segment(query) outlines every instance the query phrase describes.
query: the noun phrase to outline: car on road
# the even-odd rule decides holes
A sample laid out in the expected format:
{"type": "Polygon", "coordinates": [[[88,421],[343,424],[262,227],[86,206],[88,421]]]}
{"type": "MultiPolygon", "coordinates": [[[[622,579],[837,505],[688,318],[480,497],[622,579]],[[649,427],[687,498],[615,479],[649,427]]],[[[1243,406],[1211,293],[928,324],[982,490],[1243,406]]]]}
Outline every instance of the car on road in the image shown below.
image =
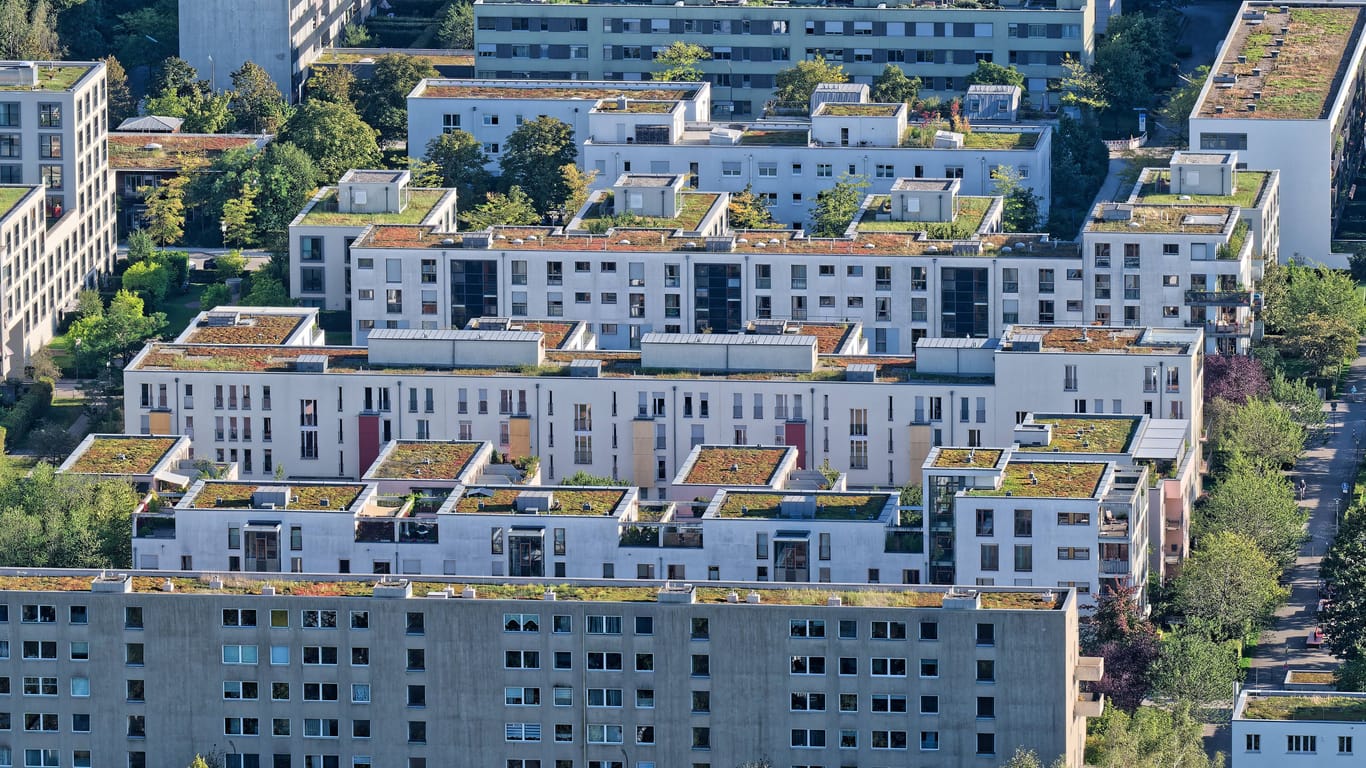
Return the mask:
{"type": "Polygon", "coordinates": [[[202,270],[215,270],[217,266],[216,258],[210,257],[203,260],[202,265],[202,270]]]}

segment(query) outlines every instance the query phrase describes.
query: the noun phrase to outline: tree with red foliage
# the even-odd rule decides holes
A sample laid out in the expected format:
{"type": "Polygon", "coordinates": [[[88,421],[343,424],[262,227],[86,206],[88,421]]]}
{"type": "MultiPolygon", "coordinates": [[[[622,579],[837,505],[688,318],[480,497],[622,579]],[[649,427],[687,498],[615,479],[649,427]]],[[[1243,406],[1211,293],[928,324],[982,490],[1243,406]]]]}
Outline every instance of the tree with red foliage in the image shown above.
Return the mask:
{"type": "Polygon", "coordinates": [[[1207,403],[1219,398],[1241,405],[1250,399],[1269,396],[1271,389],[1264,367],[1258,360],[1248,355],[1207,355],[1205,362],[1205,379],[1204,396],[1207,403]]]}
{"type": "Polygon", "coordinates": [[[1136,601],[1137,587],[1125,585],[1106,589],[1098,596],[1093,614],[1085,620],[1083,648],[1087,654],[1104,658],[1104,675],[1102,680],[1089,684],[1092,691],[1107,696],[1114,705],[1129,712],[1136,711],[1153,686],[1152,667],[1159,654],[1159,640],[1156,628],[1140,612],[1136,601]]]}

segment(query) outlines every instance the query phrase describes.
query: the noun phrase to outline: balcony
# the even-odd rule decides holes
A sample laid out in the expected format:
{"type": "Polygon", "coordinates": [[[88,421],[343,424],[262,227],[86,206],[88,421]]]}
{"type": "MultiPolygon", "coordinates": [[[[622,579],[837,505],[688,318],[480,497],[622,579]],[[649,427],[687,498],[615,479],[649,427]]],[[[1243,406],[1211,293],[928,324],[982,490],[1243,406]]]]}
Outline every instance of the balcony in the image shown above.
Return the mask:
{"type": "Polygon", "coordinates": [[[1118,560],[1104,559],[1100,561],[1100,573],[1107,575],[1125,575],[1130,573],[1130,563],[1126,560],[1118,560]]]}
{"type": "Polygon", "coordinates": [[[1099,536],[1103,538],[1122,538],[1128,540],[1130,529],[1128,518],[1119,518],[1117,519],[1107,519],[1102,521],[1100,525],[1099,536]]]}
{"type": "Polygon", "coordinates": [[[1233,336],[1260,337],[1259,323],[1254,322],[1232,323],[1209,321],[1186,321],[1186,327],[1197,328],[1204,328],[1206,335],[1221,336],[1233,336]]]}
{"type": "Polygon", "coordinates": [[[1185,303],[1189,305],[1250,307],[1252,303],[1252,294],[1248,291],[1205,291],[1187,290],[1185,294],[1185,303]]]}
{"type": "Polygon", "coordinates": [[[1104,708],[1104,698],[1102,694],[1096,693],[1079,693],[1075,714],[1082,717],[1091,718],[1098,718],[1102,716],[1104,708]]]}
{"type": "Polygon", "coordinates": [[[1104,661],[1103,657],[1091,657],[1081,656],[1078,659],[1075,669],[1076,680],[1084,682],[1096,682],[1102,679],[1104,671],[1104,661]]]}

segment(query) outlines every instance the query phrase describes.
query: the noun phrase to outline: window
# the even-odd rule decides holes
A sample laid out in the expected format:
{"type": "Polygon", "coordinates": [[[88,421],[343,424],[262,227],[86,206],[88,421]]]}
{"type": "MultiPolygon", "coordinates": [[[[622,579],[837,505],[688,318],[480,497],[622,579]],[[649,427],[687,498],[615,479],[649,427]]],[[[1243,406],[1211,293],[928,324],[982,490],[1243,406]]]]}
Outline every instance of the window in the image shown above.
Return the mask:
{"type": "Polygon", "coordinates": [[[1260,752],[1260,734],[1245,734],[1245,751],[1250,752],[1260,752]]]}
{"type": "Polygon", "coordinates": [[[826,694],[817,692],[792,692],[790,699],[790,710],[795,712],[818,711],[826,711],[826,694]]]}
{"type": "Polygon", "coordinates": [[[976,661],[976,682],[995,682],[994,669],[994,660],[989,660],[980,659],[976,661]]]}
{"type": "Polygon", "coordinates": [[[1353,736],[1338,736],[1338,754],[1353,754],[1353,736]]]}
{"type": "Polygon", "coordinates": [[[875,713],[907,713],[907,700],[905,695],[897,694],[873,694],[871,701],[871,711],[875,713]]]}
{"type": "Polygon", "coordinates": [[[611,724],[595,724],[591,723],[587,725],[588,743],[593,744],[623,744],[623,726],[611,724]]]}
{"type": "Polygon", "coordinates": [[[878,657],[870,660],[870,672],[873,677],[906,677],[906,660],[903,658],[890,658],[878,657]]]}
{"type": "Polygon", "coordinates": [[[873,621],[871,624],[871,637],[874,639],[881,639],[902,640],[906,639],[906,626],[904,622],[894,621],[873,621]]]}
{"type": "MultiPolygon", "coordinates": [[[[904,750],[908,748],[908,739],[907,732],[903,731],[881,730],[873,730],[871,735],[872,748],[876,750],[904,750]]],[[[925,749],[922,733],[922,749],[925,749]]]]}
{"type": "Polygon", "coordinates": [[[588,706],[600,708],[619,708],[623,706],[623,696],[622,689],[616,688],[588,688],[586,696],[588,706]]]}
{"type": "Polygon", "coordinates": [[[791,675],[824,675],[826,670],[826,659],[822,656],[792,656],[790,664],[791,675]]]}
{"type": "Polygon", "coordinates": [[[586,617],[587,629],[587,634],[610,635],[621,635],[621,616],[611,616],[591,615],[586,617]]]}
{"type": "Polygon", "coordinates": [[[1313,735],[1287,735],[1287,752],[1292,753],[1316,753],[1316,741],[1317,737],[1313,735]]]}
{"type": "Polygon", "coordinates": [[[58,685],[56,677],[25,677],[23,690],[25,696],[58,696],[58,685]]]}
{"type": "Polygon", "coordinates": [[[705,618],[698,618],[696,617],[691,619],[690,639],[695,640],[704,640],[709,639],[709,620],[705,618]]]}
{"type": "MultiPolygon", "coordinates": [[[[24,660],[54,660],[57,658],[56,641],[23,641],[22,652],[24,660]]],[[[6,643],[6,651],[9,647],[6,643]]]]}
{"type": "Polygon", "coordinates": [[[825,622],[822,620],[790,620],[790,637],[797,638],[825,638],[825,622]]]}
{"type": "Polygon", "coordinates": [[[258,683],[255,681],[223,681],[223,698],[226,700],[256,700],[258,697],[258,683]]]}
{"type": "Polygon", "coordinates": [[[995,754],[995,733],[978,733],[976,736],[976,754],[979,756],[991,756],[995,754]]]}
{"type": "Polygon", "coordinates": [[[919,639],[923,641],[934,641],[939,639],[938,630],[938,625],[936,621],[921,621],[919,625],[919,639]]]}
{"type": "Polygon", "coordinates": [[[1016,537],[1032,537],[1032,510],[1020,510],[1018,509],[1014,511],[1014,532],[1016,537]]]}
{"type": "Polygon", "coordinates": [[[504,631],[516,633],[519,632],[539,632],[539,614],[504,614],[503,619],[504,631]]]}
{"type": "Polygon", "coordinates": [[[249,664],[258,664],[258,645],[222,645],[222,663],[226,665],[249,664]]]}
{"type": "Polygon", "coordinates": [[[819,729],[791,729],[791,746],[795,748],[824,748],[826,745],[826,731],[819,729]]]}

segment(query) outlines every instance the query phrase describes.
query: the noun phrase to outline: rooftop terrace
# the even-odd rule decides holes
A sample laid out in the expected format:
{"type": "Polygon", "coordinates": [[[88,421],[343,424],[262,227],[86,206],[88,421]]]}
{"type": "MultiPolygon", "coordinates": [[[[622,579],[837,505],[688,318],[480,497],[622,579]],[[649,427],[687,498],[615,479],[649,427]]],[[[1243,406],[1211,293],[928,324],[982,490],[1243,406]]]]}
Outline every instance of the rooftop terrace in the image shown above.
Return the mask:
{"type": "Polygon", "coordinates": [[[463,441],[403,441],[395,443],[385,454],[381,464],[368,474],[373,477],[399,479],[455,479],[462,473],[483,443],[463,441]]]}
{"type": "Polygon", "coordinates": [[[1107,465],[1100,463],[1010,461],[1005,468],[1000,489],[976,489],[967,492],[973,496],[1008,496],[1030,498],[1088,498],[1093,497],[1107,465]]]}
{"type": "Polygon", "coordinates": [[[266,484],[257,484],[226,481],[205,481],[198,493],[186,497],[182,503],[192,509],[207,509],[220,508],[242,510],[253,509],[253,495],[258,491],[281,487],[290,488],[290,498],[284,510],[329,511],[348,510],[365,490],[364,485],[339,483],[311,484],[288,481],[266,484]]]}
{"type": "MultiPolygon", "coordinates": [[[[697,603],[726,604],[728,593],[736,589],[759,593],[761,604],[827,607],[830,596],[838,596],[845,607],[940,608],[950,588],[926,586],[828,585],[826,590],[803,587],[783,588],[770,583],[723,583],[695,589],[697,603]]],[[[341,597],[371,597],[376,583],[373,577],[295,580],[234,574],[230,577],[169,577],[163,572],[131,572],[133,592],[172,599],[179,594],[259,595],[262,586],[273,586],[276,596],[341,597]],[[168,580],[174,589],[168,592],[163,588],[168,580]]],[[[508,584],[493,580],[434,577],[410,582],[414,597],[450,588],[458,598],[467,586],[475,589],[475,599],[542,601],[547,590],[554,590],[556,601],[609,602],[655,602],[663,582],[630,582],[623,584],[588,581],[508,584]]],[[[55,570],[20,571],[0,571],[0,591],[27,592],[89,592],[96,571],[55,570]]],[[[1068,590],[1020,588],[978,588],[984,610],[1057,610],[1065,606],[1068,590]]],[[[742,596],[738,607],[747,605],[742,596]]]]}
{"type": "Polygon", "coordinates": [[[1224,55],[1210,74],[1212,78],[1235,74],[1236,83],[1212,82],[1198,108],[1200,118],[1278,119],[1312,120],[1326,117],[1345,69],[1352,64],[1349,53],[1356,48],[1363,22],[1361,6],[1290,6],[1288,16],[1276,5],[1248,5],[1261,19],[1238,16],[1223,47],[1224,55]],[[1256,104],[1256,112],[1246,111],[1247,104],[1256,104]]]}
{"type": "Polygon", "coordinates": [[[1021,446],[1018,450],[1029,452],[1050,452],[1055,448],[1067,453],[1119,454],[1127,451],[1136,436],[1140,418],[1121,416],[1107,417],[1091,417],[1036,417],[1033,423],[1053,425],[1050,443],[1046,446],[1021,446]]]}
{"type": "Polygon", "coordinates": [[[65,470],[69,472],[88,474],[133,475],[147,475],[166,455],[180,438],[173,437],[107,436],[96,435],[86,449],[78,454],[65,470]]]}
{"type": "Polygon", "coordinates": [[[372,224],[416,225],[422,222],[452,190],[440,189],[411,189],[407,207],[398,213],[342,213],[337,210],[337,188],[329,187],[321,192],[321,197],[310,207],[298,223],[304,226],[341,226],[360,227],[372,224]]]}
{"type": "Polygon", "coordinates": [[[701,446],[696,458],[683,482],[690,484],[730,486],[758,486],[770,483],[787,454],[788,448],[775,448],[736,446],[701,446]]]}
{"type": "Polygon", "coordinates": [[[1255,692],[1248,691],[1241,714],[1243,719],[1295,721],[1366,722],[1366,696],[1298,695],[1259,695],[1255,692]]]}
{"type": "Polygon", "coordinates": [[[66,91],[71,89],[92,67],[84,65],[68,65],[44,63],[39,69],[38,83],[36,87],[25,85],[0,85],[0,91],[31,91],[35,90],[54,91],[66,91]]]}
{"type": "Polygon", "coordinates": [[[110,166],[116,170],[130,169],[153,170],[188,170],[206,166],[216,157],[229,150],[256,146],[264,140],[258,136],[146,133],[110,133],[108,137],[110,166]],[[154,144],[157,148],[147,149],[154,144]]]}
{"type": "Polygon", "coordinates": [[[1255,208],[1271,174],[1261,171],[1238,171],[1237,176],[1237,187],[1233,195],[1178,195],[1170,192],[1170,171],[1163,169],[1146,169],[1141,179],[1142,183],[1133,202],[1151,206],[1220,206],[1235,205],[1245,209],[1255,208]]]}
{"type": "Polygon", "coordinates": [[[470,489],[457,501],[456,512],[463,514],[506,515],[518,514],[516,503],[519,497],[527,493],[553,493],[554,505],[548,510],[537,514],[577,516],[601,516],[613,513],[626,496],[626,490],[618,488],[586,488],[541,486],[525,488],[470,489]]]}
{"type": "MultiPolygon", "coordinates": [[[[874,521],[878,519],[889,500],[889,494],[863,494],[821,493],[814,496],[816,505],[813,519],[819,521],[874,521]]],[[[804,496],[799,494],[739,492],[728,492],[718,511],[718,516],[722,518],[740,519],[749,518],[773,519],[782,517],[781,508],[784,498],[791,496],[804,496]]]]}
{"type": "Polygon", "coordinates": [[[303,314],[261,313],[241,313],[239,317],[239,323],[234,325],[198,325],[191,329],[183,343],[196,344],[257,344],[283,344],[308,318],[303,314]]]}

